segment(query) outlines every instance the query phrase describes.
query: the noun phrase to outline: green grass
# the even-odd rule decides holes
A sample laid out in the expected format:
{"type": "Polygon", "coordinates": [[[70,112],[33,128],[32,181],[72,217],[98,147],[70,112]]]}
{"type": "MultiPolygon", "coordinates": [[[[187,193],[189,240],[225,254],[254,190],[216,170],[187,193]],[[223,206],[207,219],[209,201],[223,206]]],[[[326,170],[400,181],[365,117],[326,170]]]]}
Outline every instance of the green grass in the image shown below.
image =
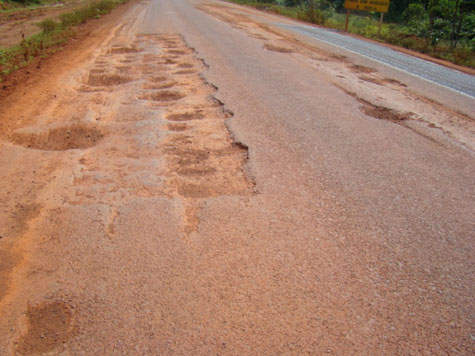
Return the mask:
{"type": "Polygon", "coordinates": [[[281,5],[269,3],[256,2],[251,0],[228,0],[228,1],[242,5],[250,6],[260,10],[271,12],[288,17],[293,18],[312,23],[317,24],[322,24],[325,20],[325,14],[321,11],[317,9],[309,9],[302,7],[288,7],[281,5]]]}
{"type": "Polygon", "coordinates": [[[0,13],[4,13],[13,12],[32,9],[56,4],[62,1],[60,0],[34,0],[22,2],[7,0],[0,0],[0,13]]]}
{"type": "Polygon", "coordinates": [[[37,24],[43,32],[29,37],[21,41],[21,43],[7,49],[0,49],[0,82],[4,80],[9,74],[27,65],[34,59],[40,57],[44,57],[54,52],[74,34],[74,27],[92,19],[98,18],[105,14],[109,13],[114,7],[125,2],[127,0],[102,0],[71,12],[63,14],[58,21],[47,19],[37,24]]]}
{"type": "MultiPolygon", "coordinates": [[[[358,14],[351,14],[349,24],[349,32],[368,38],[385,43],[391,44],[426,54],[433,57],[443,59],[464,66],[471,68],[475,68],[475,59],[473,47],[473,43],[462,43],[455,49],[451,49],[448,41],[441,40],[434,46],[429,39],[418,37],[410,34],[405,27],[399,24],[389,23],[383,23],[381,32],[381,36],[378,36],[378,26],[379,21],[373,17],[368,13],[362,15],[358,14]]],[[[272,12],[281,15],[319,25],[342,30],[344,29],[346,16],[345,14],[333,13],[328,14],[318,10],[312,10],[296,7],[290,7],[274,4],[261,3],[250,0],[226,0],[235,3],[253,7],[257,9],[272,12]]]]}

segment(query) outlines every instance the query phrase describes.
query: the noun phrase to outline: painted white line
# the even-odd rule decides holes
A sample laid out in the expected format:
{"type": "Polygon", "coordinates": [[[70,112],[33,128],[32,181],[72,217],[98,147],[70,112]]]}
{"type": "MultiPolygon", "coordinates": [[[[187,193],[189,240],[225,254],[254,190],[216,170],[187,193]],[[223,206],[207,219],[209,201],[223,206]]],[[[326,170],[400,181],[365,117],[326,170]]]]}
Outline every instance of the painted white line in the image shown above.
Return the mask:
{"type": "MultiPolygon", "coordinates": [[[[403,69],[380,60],[374,58],[356,51],[347,48],[329,41],[313,36],[309,33],[305,31],[300,32],[294,28],[284,25],[280,24],[279,26],[283,27],[287,29],[307,36],[318,41],[321,41],[333,46],[334,46],[361,56],[379,63],[395,69],[418,78],[437,85],[444,88],[448,89],[464,96],[474,99],[475,97],[469,94],[465,93],[461,91],[426,78],[414,73],[412,73],[403,69]]],[[[429,63],[433,64],[435,63],[429,62],[429,63]]],[[[418,59],[422,61],[421,59],[417,58],[418,59]]]]}

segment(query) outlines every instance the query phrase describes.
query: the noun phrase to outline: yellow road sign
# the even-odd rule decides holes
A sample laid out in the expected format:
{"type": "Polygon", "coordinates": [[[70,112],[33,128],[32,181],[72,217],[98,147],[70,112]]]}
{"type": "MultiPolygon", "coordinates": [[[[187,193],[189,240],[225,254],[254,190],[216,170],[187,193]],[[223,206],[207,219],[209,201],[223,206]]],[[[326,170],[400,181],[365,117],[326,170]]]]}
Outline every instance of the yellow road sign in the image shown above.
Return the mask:
{"type": "Polygon", "coordinates": [[[371,11],[385,13],[388,11],[389,5],[389,0],[345,0],[344,7],[347,9],[352,10],[371,11]]]}

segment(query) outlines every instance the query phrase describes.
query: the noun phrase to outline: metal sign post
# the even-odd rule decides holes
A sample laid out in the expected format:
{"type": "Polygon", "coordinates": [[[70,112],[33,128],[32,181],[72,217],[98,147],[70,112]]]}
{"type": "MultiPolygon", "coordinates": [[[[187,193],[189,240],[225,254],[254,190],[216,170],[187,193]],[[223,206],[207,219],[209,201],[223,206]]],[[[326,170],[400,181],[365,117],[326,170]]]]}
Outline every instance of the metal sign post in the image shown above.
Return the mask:
{"type": "Polygon", "coordinates": [[[346,15],[345,28],[345,32],[348,32],[348,28],[350,13],[351,10],[349,9],[347,9],[346,15]]]}
{"type": "Polygon", "coordinates": [[[381,31],[384,15],[383,11],[382,13],[381,11],[380,18],[378,29],[378,37],[381,37],[381,31]]]}

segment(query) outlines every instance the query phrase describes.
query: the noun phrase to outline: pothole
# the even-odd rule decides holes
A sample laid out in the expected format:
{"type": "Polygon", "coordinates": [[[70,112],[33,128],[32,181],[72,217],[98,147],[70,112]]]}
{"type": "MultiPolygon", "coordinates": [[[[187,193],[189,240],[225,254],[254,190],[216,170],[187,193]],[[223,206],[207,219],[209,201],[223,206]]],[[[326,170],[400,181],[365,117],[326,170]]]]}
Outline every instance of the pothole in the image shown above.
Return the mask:
{"type": "Polygon", "coordinates": [[[103,139],[104,135],[100,130],[95,127],[77,124],[72,126],[51,128],[50,130],[41,132],[33,131],[30,129],[21,129],[16,131],[13,135],[13,143],[26,147],[43,150],[54,150],[58,151],[72,149],[79,149],[88,148],[94,146],[103,139]]]}
{"type": "Polygon", "coordinates": [[[180,47],[178,43],[170,41],[167,41],[163,43],[163,47],[167,49],[176,49],[180,47]]]}
{"type": "Polygon", "coordinates": [[[194,113],[187,112],[189,113],[178,113],[170,114],[166,116],[166,119],[172,121],[183,121],[200,120],[204,118],[204,114],[197,112],[192,112],[194,113]]]}
{"type": "Polygon", "coordinates": [[[163,76],[159,76],[157,77],[153,77],[148,80],[153,83],[158,83],[163,82],[168,80],[168,77],[163,76]]]}
{"type": "Polygon", "coordinates": [[[167,50],[168,55],[169,54],[178,55],[183,55],[187,53],[186,51],[181,50],[169,49],[171,50],[167,50]]]}
{"type": "Polygon", "coordinates": [[[396,123],[400,123],[406,120],[411,119],[414,114],[410,112],[403,113],[395,112],[397,111],[382,106],[378,106],[371,103],[366,100],[361,98],[354,93],[347,90],[339,86],[339,88],[347,94],[354,98],[358,101],[364,105],[360,107],[361,111],[367,115],[378,119],[390,121],[396,123]]]}
{"type": "Polygon", "coordinates": [[[145,63],[151,63],[156,61],[160,59],[160,56],[156,55],[144,55],[142,59],[142,62],[145,63]]]}
{"type": "Polygon", "coordinates": [[[118,47],[113,47],[107,52],[110,54],[117,54],[136,53],[141,51],[134,46],[127,47],[121,46],[116,46],[118,47]]]}
{"type": "Polygon", "coordinates": [[[407,85],[402,83],[397,80],[389,78],[384,78],[383,82],[384,81],[386,83],[397,85],[403,87],[407,87],[407,85]]]}
{"type": "Polygon", "coordinates": [[[110,86],[124,84],[132,81],[133,79],[131,77],[114,74],[90,74],[88,80],[87,84],[91,86],[110,86]]]}
{"type": "Polygon", "coordinates": [[[195,74],[195,71],[191,70],[182,70],[180,71],[175,72],[172,74],[184,75],[195,74]]]}
{"type": "Polygon", "coordinates": [[[292,49],[284,47],[274,45],[270,44],[265,44],[264,47],[265,49],[276,52],[283,53],[292,53],[293,51],[292,49]]]}
{"type": "Polygon", "coordinates": [[[373,104],[368,104],[361,107],[361,111],[367,115],[375,118],[395,122],[401,122],[410,119],[413,113],[399,113],[393,110],[384,107],[372,105],[373,104]]]}
{"type": "Polygon", "coordinates": [[[129,66],[117,66],[115,67],[118,72],[123,73],[129,73],[131,71],[131,67],[129,66]]]}
{"type": "Polygon", "coordinates": [[[187,63],[182,63],[177,66],[180,68],[193,68],[194,66],[193,64],[187,63]]]}
{"type": "Polygon", "coordinates": [[[349,67],[353,72],[358,73],[372,73],[377,71],[375,69],[360,65],[352,64],[353,65],[349,65],[349,67]]]}
{"type": "Polygon", "coordinates": [[[101,74],[105,72],[105,69],[99,68],[95,68],[90,70],[90,74],[101,74]]]}
{"type": "Polygon", "coordinates": [[[175,132],[183,131],[187,130],[189,127],[185,124],[168,124],[167,127],[168,130],[171,131],[177,131],[175,132]]]}
{"type": "Polygon", "coordinates": [[[181,93],[172,91],[160,91],[158,92],[146,93],[140,96],[139,99],[143,100],[162,101],[160,102],[175,101],[181,99],[185,97],[185,95],[181,93]]]}
{"type": "Polygon", "coordinates": [[[141,73],[147,75],[147,76],[152,74],[156,72],[157,70],[157,68],[156,67],[152,65],[147,64],[139,67],[137,69],[141,70],[141,73]]]}
{"type": "Polygon", "coordinates": [[[370,82],[377,85],[384,86],[384,82],[383,81],[376,78],[371,77],[364,75],[360,75],[362,76],[357,77],[361,80],[365,81],[370,82]]]}
{"type": "Polygon", "coordinates": [[[70,306],[62,302],[53,302],[28,308],[27,315],[28,329],[25,335],[23,335],[18,346],[17,351],[20,355],[30,355],[47,353],[61,347],[74,335],[74,328],[72,325],[72,311],[70,306]]]}
{"type": "Polygon", "coordinates": [[[184,184],[180,184],[177,188],[177,190],[178,194],[186,198],[208,198],[217,195],[221,195],[214,192],[209,188],[201,184],[186,183],[184,184]]]}
{"type": "Polygon", "coordinates": [[[205,176],[214,174],[217,170],[214,168],[210,167],[208,168],[178,168],[177,171],[178,174],[184,176],[205,176]]]}
{"type": "Polygon", "coordinates": [[[173,87],[178,83],[174,82],[166,82],[164,83],[156,83],[158,84],[152,83],[148,83],[143,85],[143,88],[146,89],[157,89],[155,90],[162,89],[168,89],[173,87]]]}
{"type": "Polygon", "coordinates": [[[171,65],[177,64],[178,62],[178,61],[174,59],[167,58],[163,60],[158,62],[158,64],[171,65]]]}
{"type": "Polygon", "coordinates": [[[10,285],[10,274],[14,268],[18,263],[21,259],[21,257],[18,253],[14,253],[9,250],[5,249],[1,249],[0,252],[0,301],[7,295],[10,285]]]}
{"type": "Polygon", "coordinates": [[[199,164],[209,159],[210,154],[208,151],[197,149],[189,149],[173,147],[166,150],[165,152],[174,156],[174,162],[179,166],[186,166],[195,164],[199,164]]]}

